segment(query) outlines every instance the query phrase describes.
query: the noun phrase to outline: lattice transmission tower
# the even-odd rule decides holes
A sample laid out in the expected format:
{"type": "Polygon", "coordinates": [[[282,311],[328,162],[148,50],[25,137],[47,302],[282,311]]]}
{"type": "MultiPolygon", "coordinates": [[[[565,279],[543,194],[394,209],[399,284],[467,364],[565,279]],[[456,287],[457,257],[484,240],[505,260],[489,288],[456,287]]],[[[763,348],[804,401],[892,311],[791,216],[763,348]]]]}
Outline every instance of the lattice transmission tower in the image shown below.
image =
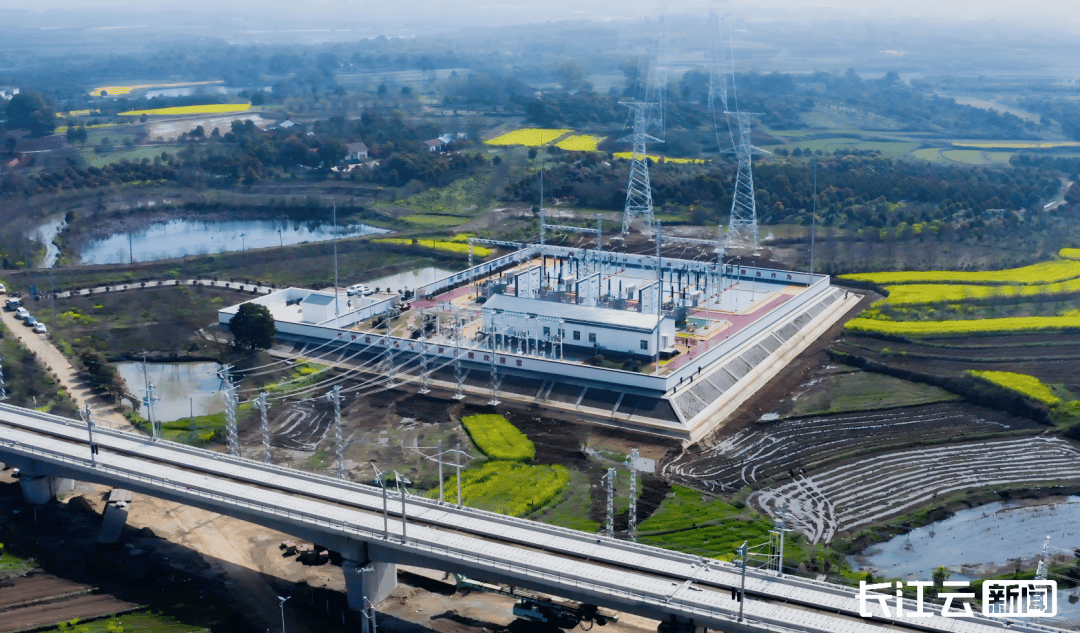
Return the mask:
{"type": "Polygon", "coordinates": [[[710,74],[709,101],[718,148],[722,145],[718,115],[721,111],[726,118],[732,149],[736,157],[738,166],[732,198],[728,229],[725,239],[725,246],[747,248],[757,251],[759,240],[752,167],[752,157],[755,152],[768,153],[750,143],[751,118],[759,113],[740,112],[735,87],[734,65],[730,32],[725,32],[723,17],[710,13],[710,34],[713,69],[710,74]],[[729,87],[732,97],[730,105],[728,95],[729,87]],[[717,98],[721,108],[717,108],[717,98]]]}
{"type": "Polygon", "coordinates": [[[633,133],[621,140],[632,143],[631,161],[621,233],[626,234],[635,218],[641,218],[647,230],[652,229],[654,217],[646,147],[647,142],[663,142],[664,126],[666,71],[663,65],[664,48],[662,30],[664,22],[660,19],[661,33],[647,72],[644,86],[639,89],[638,100],[622,103],[629,108],[633,123],[633,133]],[[649,133],[655,129],[659,137],[649,133]]]}

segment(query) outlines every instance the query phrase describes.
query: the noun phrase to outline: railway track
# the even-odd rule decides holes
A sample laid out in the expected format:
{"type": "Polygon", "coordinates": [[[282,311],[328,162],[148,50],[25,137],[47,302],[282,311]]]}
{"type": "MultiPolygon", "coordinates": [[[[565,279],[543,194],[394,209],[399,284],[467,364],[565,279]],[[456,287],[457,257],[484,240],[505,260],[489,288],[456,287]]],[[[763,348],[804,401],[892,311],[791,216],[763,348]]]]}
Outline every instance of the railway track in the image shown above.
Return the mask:
{"type": "MultiPolygon", "coordinates": [[[[433,529],[491,542],[492,546],[511,545],[519,550],[559,557],[571,566],[597,566],[623,573],[628,572],[670,585],[669,601],[680,592],[710,592],[713,602],[739,584],[739,569],[731,564],[607,538],[472,509],[459,509],[422,498],[410,497],[404,503],[408,525],[433,529]]],[[[305,501],[315,500],[336,507],[375,516],[383,515],[383,491],[379,488],[255,462],[172,443],[101,428],[94,433],[102,454],[111,453],[156,463],[190,474],[230,482],[305,501]]],[[[747,570],[747,595],[760,606],[776,605],[820,615],[869,629],[878,629],[883,623],[859,617],[855,590],[798,578],[777,579],[774,575],[747,570]]],[[[90,454],[85,439],[86,427],[80,423],[0,404],[0,421],[34,436],[71,445],[90,454]]],[[[891,623],[900,630],[951,630],[948,626],[915,626],[901,620],[891,623]]],[[[401,500],[389,502],[386,515],[396,522],[401,520],[401,500]]],[[[732,610],[738,607],[735,601],[724,600],[732,610]]],[[[938,618],[943,624],[952,625],[956,621],[938,618]]]]}

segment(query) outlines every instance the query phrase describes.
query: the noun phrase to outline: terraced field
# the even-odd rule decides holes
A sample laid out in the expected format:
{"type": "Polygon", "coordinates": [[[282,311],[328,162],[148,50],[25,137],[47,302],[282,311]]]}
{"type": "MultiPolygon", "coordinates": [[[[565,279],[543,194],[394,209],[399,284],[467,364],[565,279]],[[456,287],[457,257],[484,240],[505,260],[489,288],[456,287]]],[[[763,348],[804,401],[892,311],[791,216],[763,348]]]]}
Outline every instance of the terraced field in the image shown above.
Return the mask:
{"type": "Polygon", "coordinates": [[[1019,429],[1045,429],[1033,421],[992,410],[957,402],[891,409],[786,419],[770,423],[763,423],[712,439],[711,443],[681,454],[663,465],[663,474],[712,491],[733,493],[745,486],[797,477],[797,471],[852,454],[884,451],[891,447],[908,447],[917,442],[923,443],[1019,429]]]}
{"type": "Polygon", "coordinates": [[[900,451],[824,469],[810,476],[801,476],[777,488],[758,491],[749,498],[750,503],[773,515],[786,503],[790,525],[807,536],[813,542],[829,542],[836,534],[901,514],[932,502],[939,495],[986,486],[1080,481],[1080,450],[1065,440],[1047,437],[1025,437],[900,451]]]}
{"type": "Polygon", "coordinates": [[[1032,375],[1049,384],[1062,384],[1071,391],[1080,391],[1080,334],[1028,334],[1024,335],[959,337],[908,342],[882,339],[848,333],[844,340],[836,345],[836,350],[864,357],[896,367],[925,374],[959,376],[968,370],[1011,371],[1032,375]]]}

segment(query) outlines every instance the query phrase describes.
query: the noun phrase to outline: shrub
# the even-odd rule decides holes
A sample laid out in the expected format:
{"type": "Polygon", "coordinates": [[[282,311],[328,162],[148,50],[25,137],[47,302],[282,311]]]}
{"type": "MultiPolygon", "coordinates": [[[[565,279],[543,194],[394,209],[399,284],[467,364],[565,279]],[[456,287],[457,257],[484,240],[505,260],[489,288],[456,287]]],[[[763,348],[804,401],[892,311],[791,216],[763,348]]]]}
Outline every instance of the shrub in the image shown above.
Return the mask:
{"type": "Polygon", "coordinates": [[[502,415],[494,414],[482,414],[463,418],[462,422],[467,432],[480,451],[492,459],[519,461],[531,461],[535,455],[535,446],[525,435],[511,424],[502,415]]]}

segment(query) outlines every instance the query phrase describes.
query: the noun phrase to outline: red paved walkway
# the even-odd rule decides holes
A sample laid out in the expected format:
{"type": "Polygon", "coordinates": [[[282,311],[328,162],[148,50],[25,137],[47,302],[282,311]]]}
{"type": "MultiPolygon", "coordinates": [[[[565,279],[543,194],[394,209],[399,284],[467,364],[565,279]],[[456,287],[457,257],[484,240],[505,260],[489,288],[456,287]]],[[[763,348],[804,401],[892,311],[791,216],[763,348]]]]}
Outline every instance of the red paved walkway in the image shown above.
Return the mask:
{"type": "Polygon", "coordinates": [[[714,319],[722,319],[730,322],[731,326],[720,331],[703,341],[699,341],[697,345],[665,365],[665,370],[673,371],[693,360],[755,322],[769,312],[793,297],[787,294],[781,294],[751,313],[739,315],[720,312],[713,310],[695,310],[691,312],[692,316],[707,316],[714,319]]]}

